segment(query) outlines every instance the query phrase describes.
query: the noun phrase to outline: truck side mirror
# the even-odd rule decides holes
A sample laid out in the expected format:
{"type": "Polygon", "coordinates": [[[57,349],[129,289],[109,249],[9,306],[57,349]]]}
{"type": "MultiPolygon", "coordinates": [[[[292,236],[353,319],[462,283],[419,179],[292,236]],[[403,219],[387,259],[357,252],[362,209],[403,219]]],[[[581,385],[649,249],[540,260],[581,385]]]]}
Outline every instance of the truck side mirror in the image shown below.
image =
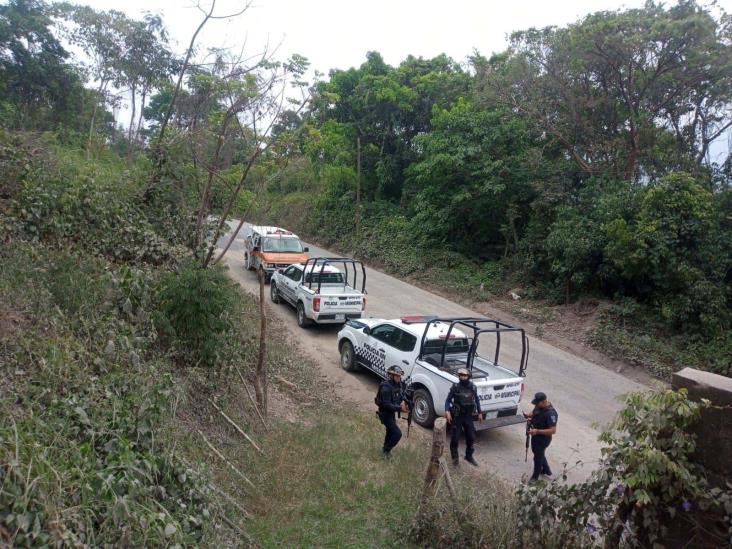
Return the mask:
{"type": "Polygon", "coordinates": [[[304,246],[303,251],[307,253],[308,251],[309,253],[309,247],[305,247],[304,246]]]}
{"type": "Polygon", "coordinates": [[[370,327],[366,326],[363,329],[363,333],[366,335],[370,335],[371,332],[370,327]]]}

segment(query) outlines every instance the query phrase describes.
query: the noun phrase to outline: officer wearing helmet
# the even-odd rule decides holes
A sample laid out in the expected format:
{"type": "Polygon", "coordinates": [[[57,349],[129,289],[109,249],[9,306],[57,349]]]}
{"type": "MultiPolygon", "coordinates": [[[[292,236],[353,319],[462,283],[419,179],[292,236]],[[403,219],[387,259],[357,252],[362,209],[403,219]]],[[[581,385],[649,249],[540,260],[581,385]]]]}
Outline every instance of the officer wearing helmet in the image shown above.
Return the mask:
{"type": "Polygon", "coordinates": [[[385,458],[389,458],[391,450],[395,447],[403,435],[397,424],[395,416],[396,412],[408,412],[408,407],[406,399],[406,385],[401,379],[404,373],[401,367],[397,366],[391,366],[387,371],[388,378],[380,383],[375,401],[378,406],[378,416],[381,422],[386,427],[386,433],[383,446],[383,454],[385,458]]]}
{"type": "Polygon", "coordinates": [[[458,467],[459,463],[458,449],[460,436],[464,431],[466,444],[465,460],[474,465],[479,465],[473,456],[474,451],[475,429],[472,417],[476,414],[480,421],[483,418],[476,386],[470,380],[470,370],[461,367],[458,371],[459,382],[452,385],[445,402],[445,417],[452,425],[452,431],[450,448],[453,464],[458,467]]]}

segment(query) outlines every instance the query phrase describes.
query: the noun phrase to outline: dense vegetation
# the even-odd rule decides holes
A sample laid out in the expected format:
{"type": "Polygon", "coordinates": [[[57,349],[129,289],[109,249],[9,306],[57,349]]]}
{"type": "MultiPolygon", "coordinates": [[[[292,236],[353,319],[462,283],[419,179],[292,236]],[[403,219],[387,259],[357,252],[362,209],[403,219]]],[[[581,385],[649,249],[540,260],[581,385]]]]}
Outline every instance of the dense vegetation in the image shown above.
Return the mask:
{"type": "Polygon", "coordinates": [[[346,410],[323,391],[315,366],[293,352],[276,326],[269,333],[270,410],[248,395],[257,359],[258,306],[224,275],[214,245],[225,220],[209,213],[245,215],[254,206],[364,254],[406,274],[431,266],[468,294],[482,284],[493,290],[516,278],[562,300],[590,293],[612,297],[629,324],[649,317],[654,333],[687,334],[686,354],[707,367],[724,371],[724,345],[729,346],[730,193],[727,169],[704,161],[710,144],[725,125],[730,60],[727,19],[715,19],[693,4],[592,16],[574,27],[516,34],[511,51],[488,60],[476,55],[468,72],[444,56],[429,60],[411,58],[393,69],[373,53],[359,70],[335,71],[315,87],[309,109],[281,112],[283,85],[300,91],[307,61],[297,55],[281,64],[265,56],[247,67],[220,51],[211,63],[192,64],[172,51],[161,19],[133,20],[118,12],[31,0],[10,0],[0,10],[0,546],[246,546],[250,545],[544,547],[646,546],[682,535],[692,544],[722,545],[732,536],[732,498],[727,490],[711,489],[693,458],[692,424],[709,403],[691,403],[682,391],[630,396],[613,429],[601,435],[607,446],[600,471],[578,486],[554,483],[515,490],[494,478],[454,475],[458,497],[453,509],[435,501],[422,522],[412,524],[426,448],[405,442],[391,463],[384,464],[374,443],[383,433],[371,414],[346,410]],[[623,54],[613,38],[634,31],[631,79],[623,67],[578,54],[606,35],[608,51],[623,54]],[[113,113],[123,99],[131,106],[124,130],[113,113]],[[654,50],[644,50],[650,30],[660,34],[654,50]],[[619,101],[631,81],[637,101],[619,101]],[[88,54],[82,60],[69,53],[72,44],[88,54]],[[237,428],[253,435],[258,447],[241,437],[237,428]],[[640,62],[665,64],[656,72],[640,62]]]}
{"type": "Polygon", "coordinates": [[[508,50],[488,58],[474,53],[467,68],[442,55],[432,59],[410,57],[392,68],[374,51],[359,68],[331,71],[327,79],[316,84],[310,111],[287,119],[287,127],[296,137],[297,148],[288,168],[262,199],[264,213],[319,239],[455,293],[483,300],[521,286],[524,294],[558,304],[590,297],[611,302],[591,342],[623,357],[642,362],[661,375],[688,363],[729,375],[732,352],[732,161],[725,153],[732,98],[732,51],[730,17],[687,0],[669,7],[648,3],[644,8],[594,14],[564,28],[531,29],[512,34],[508,50]]]}

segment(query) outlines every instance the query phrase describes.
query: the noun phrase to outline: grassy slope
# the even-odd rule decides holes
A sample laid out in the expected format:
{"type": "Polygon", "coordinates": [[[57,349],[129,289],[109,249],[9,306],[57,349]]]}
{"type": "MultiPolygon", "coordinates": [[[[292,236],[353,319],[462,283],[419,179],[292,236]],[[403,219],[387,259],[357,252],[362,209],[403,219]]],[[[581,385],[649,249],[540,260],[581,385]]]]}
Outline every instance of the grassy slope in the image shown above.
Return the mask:
{"type": "MultiPolygon", "coordinates": [[[[264,431],[251,408],[235,369],[225,367],[218,373],[183,367],[147,339],[143,312],[127,314],[117,281],[119,266],[84,254],[16,240],[2,250],[0,289],[2,307],[0,415],[7,419],[0,428],[0,462],[10,472],[3,485],[0,512],[5,525],[0,534],[23,546],[57,541],[143,545],[196,544],[207,546],[248,545],[247,536],[261,546],[387,547],[408,544],[406,526],[414,514],[428,449],[415,444],[401,444],[392,463],[382,462],[379,452],[383,429],[372,415],[349,412],[347,405],[322,394],[315,366],[296,357],[276,326],[269,342],[271,372],[295,382],[299,390],[271,384],[270,432],[264,431]],[[224,411],[260,444],[266,455],[261,457],[215,410],[208,399],[215,400],[224,411]],[[199,431],[241,472],[255,484],[253,490],[206,445],[199,431]],[[246,521],[237,507],[218,493],[221,489],[254,516],[246,521]]],[[[482,526],[474,539],[510,539],[512,493],[495,480],[469,478],[462,489],[464,503],[482,526]],[[502,494],[494,506],[477,506],[476,492],[502,494]]],[[[256,302],[241,294],[238,340],[241,361],[236,365],[248,378],[254,362],[257,323],[256,302]]],[[[437,519],[433,536],[454,532],[447,515],[437,519]]],[[[152,283],[158,275],[152,268],[145,279],[152,283]]]]}

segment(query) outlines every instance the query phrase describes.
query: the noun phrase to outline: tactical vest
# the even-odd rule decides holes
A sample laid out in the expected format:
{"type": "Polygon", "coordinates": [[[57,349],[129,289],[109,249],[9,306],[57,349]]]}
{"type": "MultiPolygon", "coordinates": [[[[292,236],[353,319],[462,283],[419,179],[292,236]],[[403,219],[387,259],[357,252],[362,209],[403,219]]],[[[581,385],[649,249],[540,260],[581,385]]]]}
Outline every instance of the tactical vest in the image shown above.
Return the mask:
{"type": "Polygon", "coordinates": [[[459,415],[472,415],[475,410],[475,396],[472,382],[466,385],[458,383],[453,396],[453,402],[459,415]]]}
{"type": "Polygon", "coordinates": [[[390,388],[391,392],[390,398],[392,404],[399,404],[402,399],[402,391],[404,383],[403,381],[398,385],[395,386],[387,380],[381,383],[377,391],[375,399],[375,404],[381,408],[382,403],[381,398],[381,386],[386,384],[390,388]]]}

